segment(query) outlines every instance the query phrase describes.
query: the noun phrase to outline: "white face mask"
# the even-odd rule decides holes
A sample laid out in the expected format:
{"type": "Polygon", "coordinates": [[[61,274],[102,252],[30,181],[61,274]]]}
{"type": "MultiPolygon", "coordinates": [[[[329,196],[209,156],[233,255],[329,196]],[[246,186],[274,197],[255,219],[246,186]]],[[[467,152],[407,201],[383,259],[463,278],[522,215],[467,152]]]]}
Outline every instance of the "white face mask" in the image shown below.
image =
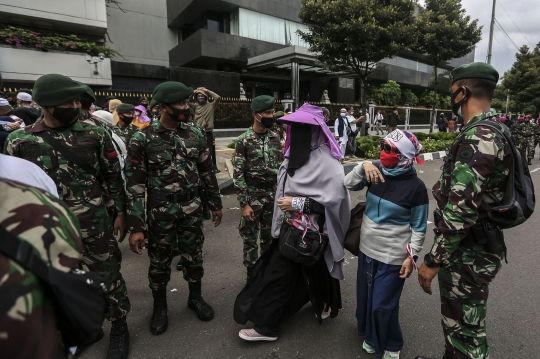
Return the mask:
{"type": "Polygon", "coordinates": [[[352,111],[351,110],[350,115],[353,115],[354,113],[354,111],[352,111]]]}

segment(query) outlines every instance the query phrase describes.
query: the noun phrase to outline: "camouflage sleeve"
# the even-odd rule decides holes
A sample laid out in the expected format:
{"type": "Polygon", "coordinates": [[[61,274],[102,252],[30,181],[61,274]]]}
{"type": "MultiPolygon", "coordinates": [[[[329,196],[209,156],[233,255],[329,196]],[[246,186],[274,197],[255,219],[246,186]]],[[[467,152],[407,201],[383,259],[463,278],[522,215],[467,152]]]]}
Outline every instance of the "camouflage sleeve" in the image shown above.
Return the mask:
{"type": "Polygon", "coordinates": [[[142,132],[137,132],[132,138],[129,144],[126,144],[128,152],[125,167],[125,171],[127,194],[127,228],[131,233],[142,232],[146,231],[145,210],[144,200],[145,198],[147,178],[147,158],[145,149],[146,145],[146,135],[142,132]]]}
{"type": "Polygon", "coordinates": [[[242,206],[245,204],[251,204],[251,199],[249,198],[245,176],[246,164],[246,152],[245,143],[244,139],[239,138],[236,143],[235,150],[234,161],[233,165],[234,169],[233,179],[238,201],[242,206]]]}
{"type": "Polygon", "coordinates": [[[122,175],[122,171],[119,160],[119,156],[115,149],[110,136],[106,132],[105,130],[99,127],[99,131],[101,135],[100,150],[99,158],[100,170],[103,175],[109,195],[113,199],[118,215],[125,213],[126,199],[126,195],[122,175]]]}
{"type": "Polygon", "coordinates": [[[446,260],[457,247],[462,239],[467,235],[469,228],[477,222],[483,195],[488,181],[494,172],[497,158],[502,159],[504,155],[504,146],[492,131],[477,127],[468,132],[465,138],[458,147],[448,191],[448,201],[442,210],[442,224],[435,229],[436,237],[431,252],[434,258],[438,260],[446,260]]]}
{"type": "MultiPolygon", "coordinates": [[[[207,146],[206,138],[202,135],[200,139],[200,143],[199,156],[197,162],[197,168],[201,179],[204,183],[207,191],[209,208],[212,211],[222,210],[222,204],[219,187],[215,173],[213,169],[213,163],[210,155],[210,151],[207,146]]],[[[203,130],[201,134],[204,134],[203,130]]]]}

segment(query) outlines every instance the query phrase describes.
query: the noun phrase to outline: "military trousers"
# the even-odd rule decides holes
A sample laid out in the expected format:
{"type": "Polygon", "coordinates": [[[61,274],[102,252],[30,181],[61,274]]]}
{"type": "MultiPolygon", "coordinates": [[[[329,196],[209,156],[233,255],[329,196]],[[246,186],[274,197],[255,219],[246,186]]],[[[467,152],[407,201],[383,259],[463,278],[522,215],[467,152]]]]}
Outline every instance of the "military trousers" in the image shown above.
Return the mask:
{"type": "Polygon", "coordinates": [[[535,140],[534,136],[530,136],[532,137],[524,137],[522,138],[519,146],[526,155],[528,160],[532,160],[534,158],[535,150],[535,140]]]}
{"type": "Polygon", "coordinates": [[[94,235],[83,237],[83,262],[91,272],[100,272],[105,278],[105,284],[107,288],[110,308],[111,310],[111,320],[116,320],[125,317],[131,308],[130,302],[127,293],[126,283],[120,271],[121,269],[122,255],[117,242],[113,234],[113,228],[111,224],[104,232],[94,235]]]}
{"type": "Polygon", "coordinates": [[[265,194],[257,196],[251,204],[254,213],[255,221],[246,221],[242,216],[239,226],[239,233],[243,240],[243,262],[246,267],[253,267],[259,256],[259,247],[257,244],[257,239],[260,238],[260,254],[262,255],[271,243],[272,239],[271,230],[274,205],[275,191],[268,190],[265,194]]]}
{"type": "Polygon", "coordinates": [[[204,273],[202,251],[204,240],[203,227],[202,208],[200,208],[193,213],[188,215],[183,215],[175,220],[161,220],[149,219],[149,231],[148,254],[150,259],[150,263],[148,275],[150,290],[155,291],[165,288],[170,280],[171,266],[174,251],[178,250],[181,254],[183,266],[183,276],[186,281],[191,282],[196,282],[201,280],[204,273]]]}
{"type": "Polygon", "coordinates": [[[446,351],[454,354],[452,359],[489,359],[489,348],[486,333],[486,323],[487,303],[489,292],[489,285],[493,280],[503,264],[499,255],[486,252],[483,247],[467,248],[460,246],[452,254],[448,260],[444,261],[438,274],[441,302],[442,325],[445,338],[446,351]]]}

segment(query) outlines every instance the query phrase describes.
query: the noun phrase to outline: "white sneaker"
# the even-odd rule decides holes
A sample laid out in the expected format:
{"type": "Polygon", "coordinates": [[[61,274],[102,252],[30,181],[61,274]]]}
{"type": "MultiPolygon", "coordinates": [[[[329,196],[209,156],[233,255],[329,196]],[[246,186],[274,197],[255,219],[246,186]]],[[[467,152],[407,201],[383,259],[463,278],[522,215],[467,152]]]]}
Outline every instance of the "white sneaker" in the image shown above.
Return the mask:
{"type": "Polygon", "coordinates": [[[400,352],[392,352],[385,350],[384,354],[382,359],[395,359],[395,358],[399,359],[399,356],[400,352]]]}
{"type": "Polygon", "coordinates": [[[364,341],[362,345],[362,348],[369,354],[373,354],[375,353],[375,349],[365,341],[364,341]]]}
{"type": "Polygon", "coordinates": [[[270,337],[260,334],[253,329],[243,329],[239,331],[239,337],[247,341],[275,341],[279,338],[275,337],[270,337]]]}

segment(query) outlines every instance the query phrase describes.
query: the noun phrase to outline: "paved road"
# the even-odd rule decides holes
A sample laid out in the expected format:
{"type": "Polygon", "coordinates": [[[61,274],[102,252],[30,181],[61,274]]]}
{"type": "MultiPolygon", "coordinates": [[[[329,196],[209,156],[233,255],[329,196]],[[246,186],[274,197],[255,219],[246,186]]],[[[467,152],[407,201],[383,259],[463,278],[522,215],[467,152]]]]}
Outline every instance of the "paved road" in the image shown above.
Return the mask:
{"type": "MultiPolygon", "coordinates": [[[[162,336],[153,336],[148,327],[152,309],[152,297],[147,285],[148,257],[132,254],[125,242],[121,246],[124,256],[123,270],[133,308],[128,318],[131,337],[131,358],[363,358],[373,358],[361,349],[362,338],[357,336],[355,314],[355,284],[357,259],[348,253],[345,264],[345,279],[342,283],[343,308],[336,320],[328,319],[319,327],[309,305],[305,307],[297,315],[283,325],[281,336],[278,341],[271,343],[251,343],[241,340],[237,334],[242,327],[232,320],[232,309],[235,298],[243,286],[246,274],[242,261],[242,244],[236,229],[240,213],[235,196],[225,196],[224,201],[224,222],[217,228],[206,226],[205,261],[205,276],[203,280],[203,295],[216,311],[216,318],[210,322],[202,322],[186,307],[187,285],[180,272],[173,271],[168,294],[170,328],[162,336]]],[[[538,230],[539,211],[521,227],[505,231],[509,255],[509,264],[505,264],[491,287],[488,315],[488,333],[492,350],[492,359],[538,358],[540,346],[540,295],[539,280],[540,274],[538,230]]],[[[401,302],[400,317],[406,343],[400,358],[409,359],[421,354],[437,359],[441,357],[444,345],[440,323],[437,289],[432,297],[423,293],[414,275],[406,283],[401,302]]],[[[431,161],[420,167],[419,175],[430,188],[439,176],[441,161],[431,161]]],[[[105,358],[110,324],[105,322],[106,337],[82,355],[84,359],[105,358]]],[[[536,188],[540,188],[540,161],[534,160],[535,165],[531,167],[536,188]]],[[[432,227],[430,223],[425,247],[430,248],[433,242],[432,227]]],[[[354,205],[359,199],[359,194],[355,192],[350,196],[354,205]]]]}

